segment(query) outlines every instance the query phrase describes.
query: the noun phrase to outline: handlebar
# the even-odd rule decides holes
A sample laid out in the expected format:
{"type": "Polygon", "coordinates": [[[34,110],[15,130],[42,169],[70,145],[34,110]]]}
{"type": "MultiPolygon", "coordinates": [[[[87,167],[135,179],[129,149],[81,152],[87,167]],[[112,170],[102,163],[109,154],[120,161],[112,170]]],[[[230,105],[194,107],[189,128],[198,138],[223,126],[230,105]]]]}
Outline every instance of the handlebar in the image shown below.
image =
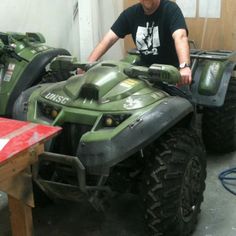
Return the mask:
{"type": "Polygon", "coordinates": [[[9,35],[4,33],[0,32],[0,39],[4,45],[9,45],[10,44],[9,41],[10,43],[9,35]]]}
{"type": "Polygon", "coordinates": [[[76,57],[68,56],[64,56],[58,56],[55,58],[53,60],[50,64],[50,69],[54,71],[65,70],[70,71],[74,71],[78,68],[83,69],[81,70],[86,71],[88,70],[92,67],[98,63],[98,62],[89,63],[87,62],[79,62],[76,57]]]}
{"type": "Polygon", "coordinates": [[[4,45],[6,46],[3,46],[2,50],[7,54],[19,61],[24,61],[29,62],[28,60],[20,56],[15,52],[15,48],[9,45],[4,45]]]}
{"type": "Polygon", "coordinates": [[[11,40],[10,35],[9,35],[5,33],[0,32],[0,50],[2,50],[2,52],[9,55],[19,61],[24,61],[29,62],[28,60],[18,55],[15,50],[15,47],[11,46],[10,42],[11,40]]]}
{"type": "Polygon", "coordinates": [[[139,66],[133,66],[124,69],[124,73],[130,77],[135,78],[145,79],[155,83],[156,82],[166,82],[170,84],[176,84],[180,82],[181,78],[181,76],[178,70],[174,66],[161,64],[153,64],[149,67],[139,66]]]}

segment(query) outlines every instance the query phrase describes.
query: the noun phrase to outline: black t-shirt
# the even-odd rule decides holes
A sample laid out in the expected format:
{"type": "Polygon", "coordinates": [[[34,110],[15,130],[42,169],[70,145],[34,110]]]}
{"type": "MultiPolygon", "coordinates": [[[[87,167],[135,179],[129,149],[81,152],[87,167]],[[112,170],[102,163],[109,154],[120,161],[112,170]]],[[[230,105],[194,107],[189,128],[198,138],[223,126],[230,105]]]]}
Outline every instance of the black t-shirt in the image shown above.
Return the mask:
{"type": "Polygon", "coordinates": [[[154,63],[169,64],[178,67],[179,64],[172,35],[177,29],[187,29],[186,23],[182,13],[180,9],[176,3],[166,0],[161,0],[160,6],[158,8],[153,14],[149,15],[145,15],[141,4],[139,3],[132,6],[123,11],[115,22],[112,26],[111,29],[118,37],[123,38],[128,34],[132,34],[133,41],[135,42],[137,49],[141,52],[142,63],[148,66],[154,63]]]}

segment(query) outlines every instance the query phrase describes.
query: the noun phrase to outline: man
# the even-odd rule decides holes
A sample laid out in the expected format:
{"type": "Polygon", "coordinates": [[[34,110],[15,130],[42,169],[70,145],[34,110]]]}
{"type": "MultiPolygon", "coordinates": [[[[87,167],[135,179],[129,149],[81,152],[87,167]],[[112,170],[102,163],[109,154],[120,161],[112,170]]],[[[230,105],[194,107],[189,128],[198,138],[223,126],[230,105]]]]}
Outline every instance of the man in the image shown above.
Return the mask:
{"type": "Polygon", "coordinates": [[[191,75],[188,36],[187,37],[188,32],[186,24],[182,13],[177,4],[168,0],[139,0],[139,3],[132,6],[122,12],[109,31],[96,47],[88,58],[89,62],[93,62],[97,60],[120,38],[124,38],[126,35],[131,34],[137,48],[141,54],[142,64],[149,66],[154,63],[169,64],[178,67],[181,75],[181,84],[183,85],[191,83],[192,79],[191,75]]]}

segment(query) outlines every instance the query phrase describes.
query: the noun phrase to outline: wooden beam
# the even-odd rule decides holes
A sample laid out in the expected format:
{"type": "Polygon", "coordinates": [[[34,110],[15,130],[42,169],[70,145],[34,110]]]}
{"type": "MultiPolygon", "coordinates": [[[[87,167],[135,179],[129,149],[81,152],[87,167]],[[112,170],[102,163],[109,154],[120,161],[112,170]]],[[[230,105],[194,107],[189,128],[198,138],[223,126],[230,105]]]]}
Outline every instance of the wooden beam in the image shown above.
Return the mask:
{"type": "Polygon", "coordinates": [[[32,236],[33,234],[33,226],[32,211],[30,206],[26,205],[23,201],[19,200],[16,199],[10,196],[8,198],[8,202],[10,215],[12,234],[14,236],[32,236]]]}
{"type": "Polygon", "coordinates": [[[22,153],[17,154],[17,155],[0,165],[0,174],[1,172],[0,179],[0,186],[2,185],[2,181],[3,182],[9,178],[10,178],[22,171],[27,167],[31,165],[37,161],[38,159],[38,155],[42,153],[44,150],[44,144],[38,144],[34,146],[36,147],[31,147],[30,150],[28,150],[22,153]]]}

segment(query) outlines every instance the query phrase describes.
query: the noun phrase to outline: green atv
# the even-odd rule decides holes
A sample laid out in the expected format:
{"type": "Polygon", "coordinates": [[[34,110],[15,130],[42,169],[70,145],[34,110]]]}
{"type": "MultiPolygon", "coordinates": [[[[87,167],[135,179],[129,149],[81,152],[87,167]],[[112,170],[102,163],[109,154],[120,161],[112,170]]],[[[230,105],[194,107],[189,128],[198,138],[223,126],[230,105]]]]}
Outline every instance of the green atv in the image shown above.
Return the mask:
{"type": "Polygon", "coordinates": [[[25,34],[17,33],[4,33],[0,32],[0,116],[11,117],[14,103],[21,92],[39,83],[46,82],[59,81],[63,79],[63,75],[62,73],[49,76],[46,68],[53,58],[59,55],[70,55],[69,52],[63,49],[56,49],[45,45],[45,40],[42,34],[38,33],[32,33],[30,32],[25,34]]]}
{"type": "Polygon", "coordinates": [[[205,149],[196,131],[196,106],[192,104],[188,91],[182,91],[173,86],[180,81],[180,75],[177,69],[172,66],[155,64],[149,67],[137,66],[140,56],[131,54],[122,61],[104,61],[99,63],[89,64],[78,63],[73,57],[61,56],[54,59],[50,65],[51,71],[65,70],[74,71],[78,66],[87,72],[82,75],[75,75],[64,81],[51,84],[41,84],[24,91],[17,100],[14,106],[14,118],[24,120],[63,127],[62,133],[47,144],[47,151],[40,158],[40,163],[34,167],[34,180],[49,197],[73,200],[77,201],[88,200],[95,208],[102,208],[104,200],[113,192],[132,192],[140,195],[145,207],[144,215],[151,235],[185,236],[190,234],[194,229],[203,199],[203,193],[205,188],[206,168],[205,149]]]}

